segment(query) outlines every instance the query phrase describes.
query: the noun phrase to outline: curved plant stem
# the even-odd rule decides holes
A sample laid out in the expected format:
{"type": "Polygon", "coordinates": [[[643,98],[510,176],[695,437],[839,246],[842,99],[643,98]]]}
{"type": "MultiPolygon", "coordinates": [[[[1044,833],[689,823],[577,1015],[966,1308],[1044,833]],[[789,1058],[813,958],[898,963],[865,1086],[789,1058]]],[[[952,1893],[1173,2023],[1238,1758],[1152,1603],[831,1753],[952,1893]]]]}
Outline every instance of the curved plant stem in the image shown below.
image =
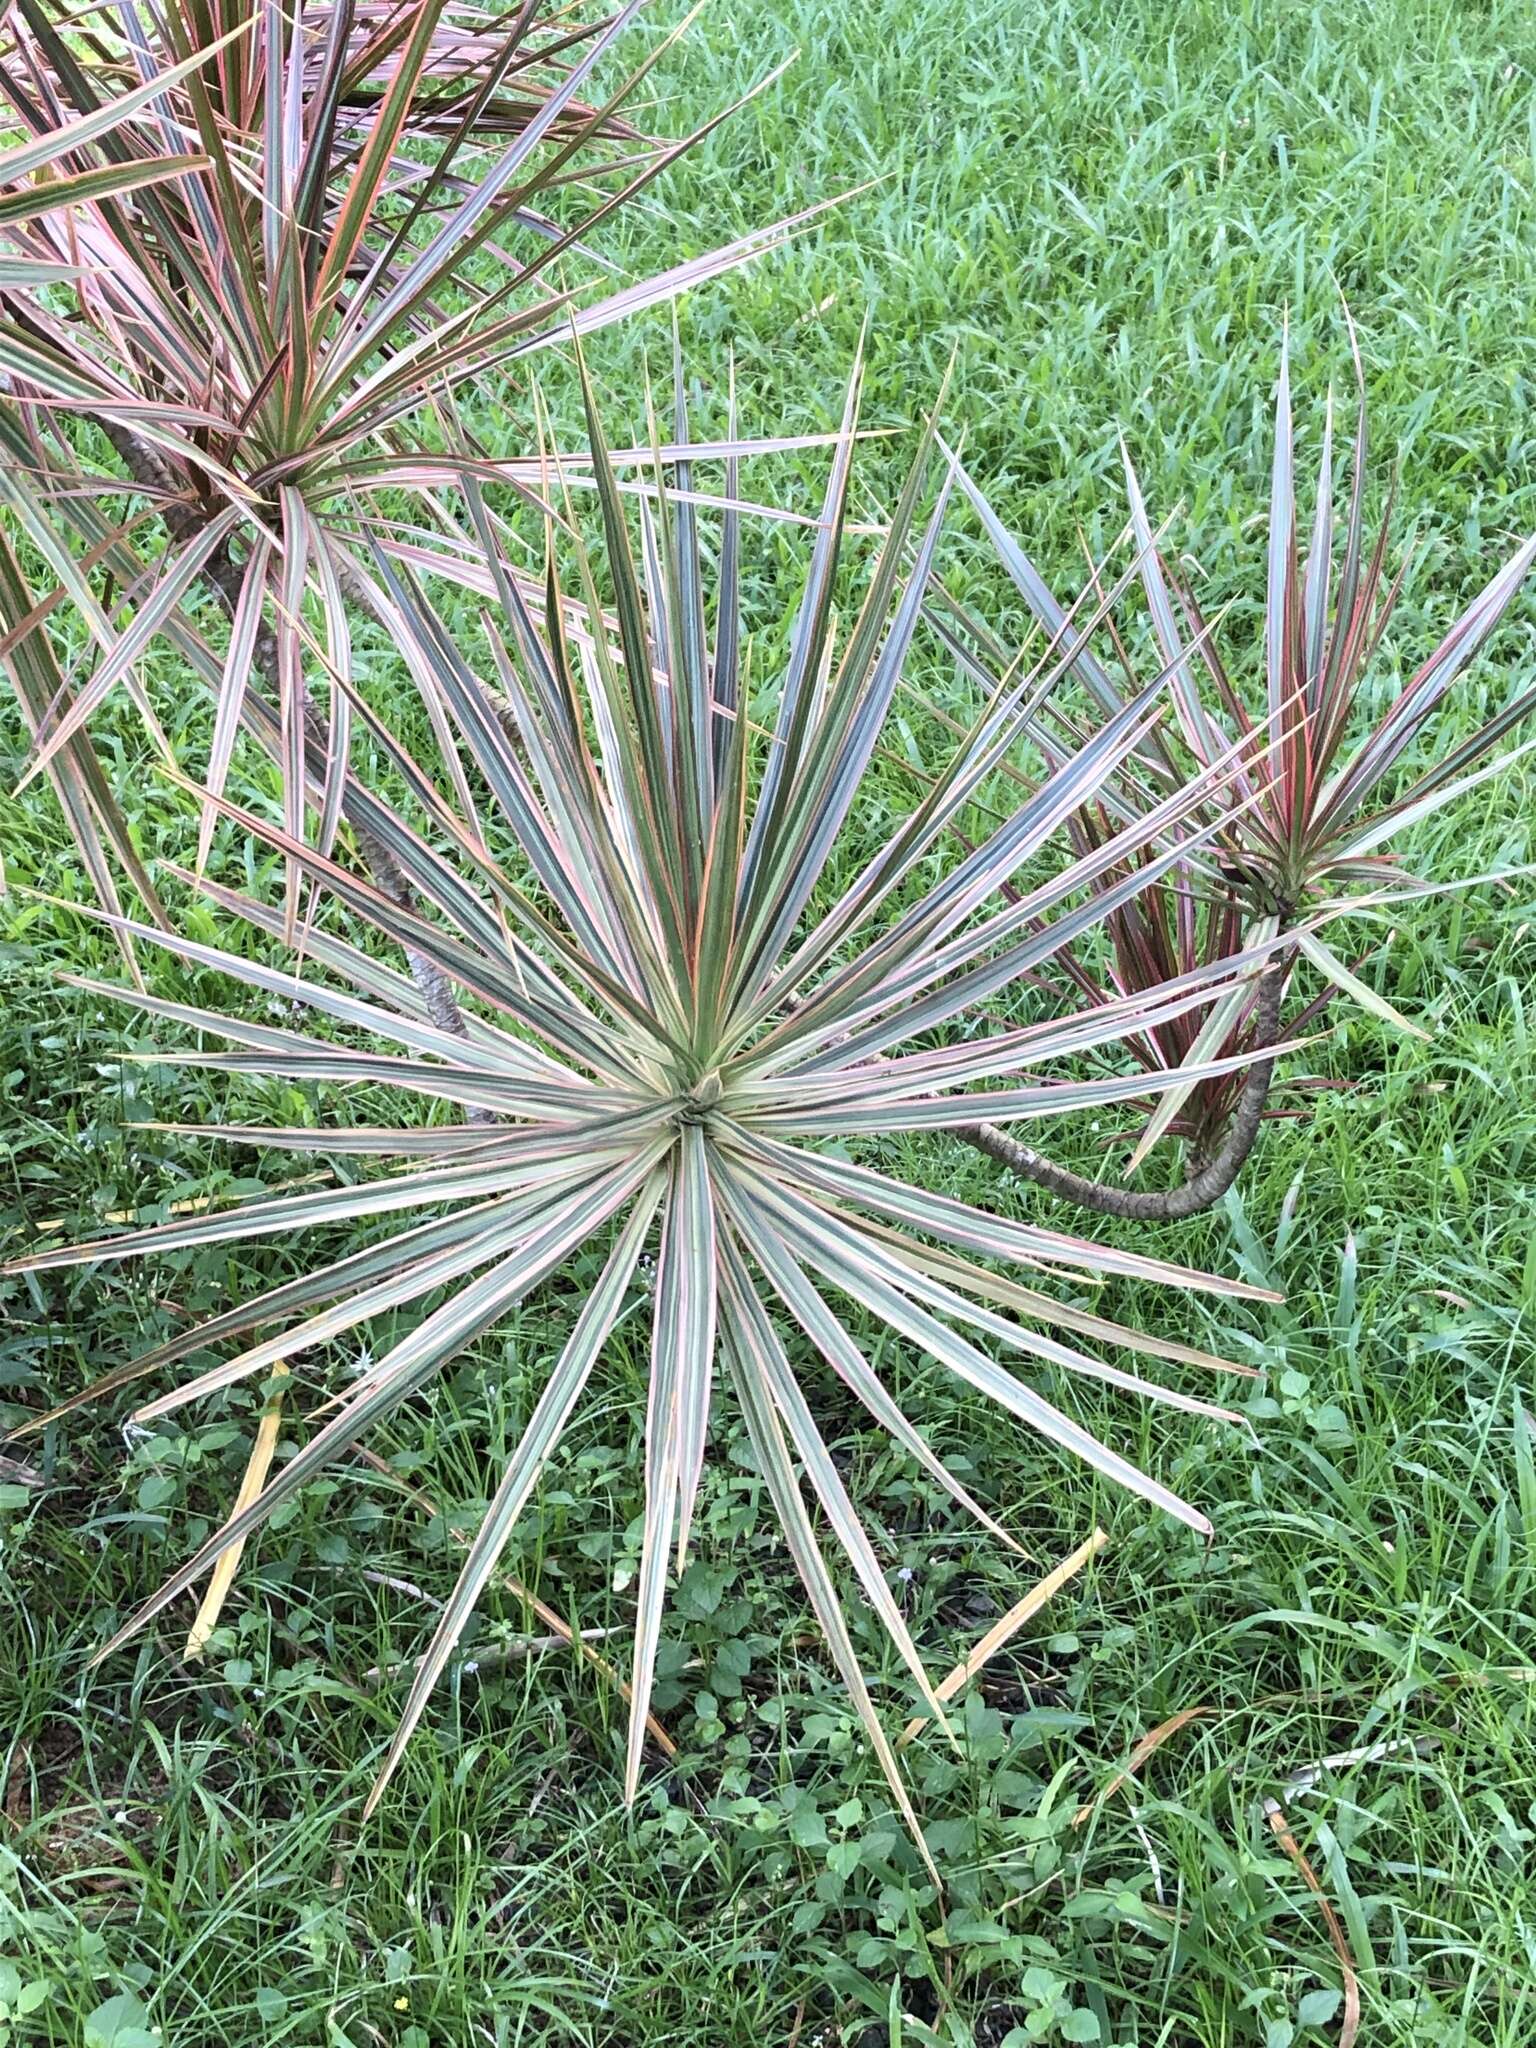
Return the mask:
{"type": "MultiPolygon", "coordinates": [[[[1217,1150],[1197,1163],[1179,1187],[1157,1191],[1126,1189],[1091,1180],[1042,1157],[995,1126],[984,1123],[959,1127],[955,1134],[992,1159],[1061,1198],[1108,1215],[1133,1220],[1183,1220],[1213,1205],[1233,1184],[1256,1141],[1270,1087],[1275,1061],[1272,1055],[1256,1059],[1249,1068],[1225,1137],[1217,1150]]],[[[1259,985],[1254,1018],[1254,1045],[1261,1049],[1275,1046],[1288,963],[1280,958],[1266,968],[1259,985]]]]}

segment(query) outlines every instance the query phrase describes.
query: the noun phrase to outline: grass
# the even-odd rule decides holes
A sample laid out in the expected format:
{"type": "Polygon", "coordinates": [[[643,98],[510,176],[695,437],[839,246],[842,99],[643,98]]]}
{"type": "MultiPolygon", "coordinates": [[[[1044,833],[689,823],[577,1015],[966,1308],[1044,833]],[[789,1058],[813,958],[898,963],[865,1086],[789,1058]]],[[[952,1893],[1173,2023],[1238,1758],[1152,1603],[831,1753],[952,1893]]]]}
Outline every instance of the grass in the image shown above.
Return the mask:
{"type": "MultiPolygon", "coordinates": [[[[913,1781],[951,1896],[926,1892],[807,1625],[746,1465],[722,1458],[701,1507],[701,1545],[670,1620],[657,1708],[680,1749],[627,1817],[617,1799],[623,1709],[610,1682],[564,1653],[496,1661],[530,1620],[510,1593],[488,1603],[468,1668],[436,1704],[375,1824],[354,1830],[393,1710],[369,1671],[419,1647],[503,1449],[572,1310],[559,1289],[529,1304],[382,1443],[396,1481],[360,1465],[284,1513],[250,1558],[207,1664],[184,1665],[174,1633],[86,1678],[87,1651],[229,1503],[256,1421],[242,1400],[125,1451],[111,1415],[83,1417],[41,1451],[42,1489],[0,1482],[0,2040],[417,2048],[493,2043],[1136,2043],[1138,2048],[1284,2048],[1337,2038],[1342,1974],[1321,1905],[1265,1816],[1276,1799],[1358,1966],[1367,2042],[1517,2048],[1536,2026],[1536,1504],[1530,887],[1437,898],[1375,974],[1435,1032],[1427,1048],[1351,1018],[1311,1057],[1337,1080],[1310,1122],[1274,1124],[1221,1212],[1136,1242],[1285,1288],[1274,1312],[1117,1298],[1116,1308],[1258,1364],[1249,1439],[1078,1393],[1078,1407],[1214,1515],[1209,1552],[1039,1453],[1003,1420],[954,1401],[916,1360],[884,1361],[946,1455],[1025,1531],[1044,1568],[1102,1520],[1112,1541],[970,1693],[960,1754],[917,1743],[913,1781]],[[1196,1706],[1124,1789],[1101,1795],[1141,1735],[1196,1706]]],[[[800,45],[800,64],[671,180],[664,199],[689,248],[879,175],[794,247],[687,309],[684,339],[716,379],[732,344],[752,426],[828,424],[868,305],[873,421],[907,428],[957,356],[951,422],[1004,511],[1060,576],[1121,521],[1116,426],[1131,438],[1150,503],[1185,505],[1181,541],[1242,632],[1260,592],[1267,412],[1284,310],[1315,424],[1328,378],[1348,375],[1334,277],[1359,325],[1380,446],[1396,448],[1421,548],[1386,659],[1403,665],[1536,513],[1530,338],[1536,295],[1536,116],[1523,7],[1488,4],[997,6],[930,0],[749,11],[718,0],[667,67],[662,121],[679,128],[800,45]]],[[[76,919],[9,897],[0,931],[6,1172],[0,1223],[84,1231],[115,1209],[236,1192],[249,1160],[124,1129],[151,1117],[212,1118],[215,1098],[123,1057],[136,1028],[53,980],[95,944],[76,919]]],[[[614,1344],[513,1567],[580,1627],[625,1629],[638,1514],[640,1345],[614,1344]]],[[[0,1283],[0,1403],[63,1390],[302,1255],[274,1245],[247,1272],[203,1262],[0,1283]]],[[[906,1466],[848,1416],[837,1444],[906,1581],[917,1636],[941,1670],[1021,1591],[1019,1568],[955,1528],[906,1466]]],[[[1420,837],[1417,865],[1444,879],[1532,859],[1530,778],[1517,771],[1420,837]]],[[[66,840],[44,802],[0,802],[9,879],[71,891],[66,840]]],[[[183,844],[174,800],[147,784],[126,722],[117,765],[150,850],[183,844]]],[[[893,1162],[975,1198],[1021,1202],[980,1159],[932,1145],[893,1162]]],[[[652,325],[593,352],[612,417],[635,417],[652,325]]],[[[1501,699],[1532,650],[1530,602],[1467,692],[1501,699]]],[[[656,214],[605,245],[635,264],[673,253],[678,229],[656,214]]],[[[973,597],[999,597],[960,525],[950,572],[973,597]]],[[[864,486],[879,501],[902,456],[874,446],[864,486]]],[[[515,446],[520,420],[487,397],[485,431],[515,446]]],[[[908,790],[894,768],[877,788],[871,831],[908,790]]],[[[757,590],[772,637],[778,535],[757,590]]],[[[572,417],[568,372],[548,376],[557,418],[572,417]]],[[[1094,1134],[1061,1136],[1081,1165],[1094,1134]]]]}

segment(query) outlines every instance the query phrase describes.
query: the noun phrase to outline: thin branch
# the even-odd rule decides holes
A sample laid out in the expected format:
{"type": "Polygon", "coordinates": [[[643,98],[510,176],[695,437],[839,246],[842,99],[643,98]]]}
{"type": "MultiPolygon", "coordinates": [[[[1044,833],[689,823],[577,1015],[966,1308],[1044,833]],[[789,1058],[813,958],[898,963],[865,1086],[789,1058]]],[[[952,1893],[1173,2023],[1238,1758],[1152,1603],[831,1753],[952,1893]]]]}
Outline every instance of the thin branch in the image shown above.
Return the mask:
{"type": "MultiPolygon", "coordinates": [[[[609,1639],[623,1631],[615,1625],[582,1630],[574,1639],[568,1634],[525,1635],[488,1645],[453,1667],[458,1674],[468,1676],[561,1648],[581,1646],[609,1639]]],[[[423,1659],[400,1660],[372,1667],[363,1674],[362,1683],[371,1687],[380,1685],[400,1673],[418,1668],[423,1659]]]]}

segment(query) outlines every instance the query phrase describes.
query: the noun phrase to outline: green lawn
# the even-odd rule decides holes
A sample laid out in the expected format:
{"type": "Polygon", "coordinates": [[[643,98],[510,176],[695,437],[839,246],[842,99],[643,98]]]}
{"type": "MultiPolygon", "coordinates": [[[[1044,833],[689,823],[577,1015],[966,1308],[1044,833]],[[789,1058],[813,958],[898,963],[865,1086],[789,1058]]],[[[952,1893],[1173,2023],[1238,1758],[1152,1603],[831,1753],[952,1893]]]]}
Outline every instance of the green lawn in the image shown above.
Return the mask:
{"type": "MultiPolygon", "coordinates": [[[[363,1466],[282,1511],[247,1566],[208,1666],[182,1665],[176,1629],[87,1676],[88,1651],[226,1509],[249,1448],[253,1408],[241,1397],[125,1450],[115,1413],[87,1413],[36,1450],[45,1487],[0,1486],[0,2041],[180,2048],[471,2048],[471,2044],[1112,2043],[1197,2048],[1337,2040],[1342,1976],[1327,1914],[1355,1960],[1369,2048],[1518,2048],[1536,2033],[1536,1253],[1536,1061],[1525,1014],[1536,942],[1529,882],[1436,898],[1370,974],[1434,1030],[1424,1045],[1350,1014],[1298,1065],[1352,1085],[1266,1132],[1235,1197],[1206,1219],[1124,1240],[1285,1290],[1272,1311],[1120,1290],[1114,1310],[1264,1368],[1232,1393],[1254,1435],[1077,1390],[1076,1409],[1213,1516],[1210,1549],[1057,1460],[892,1347],[882,1366],[948,1458],[1050,1564],[1101,1521],[1110,1544],[971,1690],[958,1754],[931,1740],[907,1752],[948,1899],[925,1889],[809,1623],[728,1415],[722,1417],[656,1698],[680,1754],[621,1807],[623,1704],[608,1680],[563,1652],[498,1658],[531,1624],[510,1594],[486,1605],[467,1671],[435,1702],[376,1820],[356,1827],[396,1699],[369,1672],[416,1650],[572,1307],[564,1288],[536,1297],[375,1446],[439,1517],[363,1466]],[[1195,1707],[1128,1785],[1076,1821],[1149,1729],[1195,1707]],[[1278,1800],[1327,1910],[1270,1823],[1278,1800]],[[47,1983],[7,2034],[6,1999],[47,1983]]],[[[800,60],[602,245],[620,262],[656,264],[877,177],[794,245],[687,306],[684,345],[717,395],[732,346],[749,430],[830,425],[867,308],[871,423],[903,430],[865,453],[862,502],[883,505],[953,354],[950,429],[1003,510],[1063,583],[1122,523],[1117,429],[1128,435],[1153,509],[1185,508],[1177,536],[1248,654],[1262,585],[1269,407],[1286,309],[1305,429],[1351,376],[1339,289],[1358,323],[1383,467],[1395,448],[1417,560],[1379,672],[1402,675],[1536,513],[1536,106],[1526,5],[903,0],[758,9],[716,0],[664,67],[659,124],[679,133],[800,47],[800,60]]],[[[236,1191],[249,1156],[124,1130],[125,1122],[214,1116],[214,1092],[121,1055],[148,1042],[137,1021],[57,984],[57,969],[114,960],[77,919],[13,894],[0,907],[1,1232],[90,1231],[109,1212],[236,1191]]],[[[619,1338],[512,1554],[513,1570],[623,1662],[640,1507],[641,1340],[619,1338]]],[[[280,1243],[227,1266],[208,1256],[0,1283],[0,1403],[38,1404],[307,1255],[280,1243]]],[[[933,1669],[944,1670],[1027,1583],[1028,1568],[972,1538],[825,1384],[818,1410],[876,1523],[933,1669]]],[[[1440,880],[1534,860],[1531,778],[1518,767],[1418,837],[1412,859],[1440,880]]],[[[59,820],[36,792],[0,801],[8,880],[78,893],[59,820]]],[[[645,350],[667,374],[668,331],[659,319],[593,348],[609,418],[642,433],[645,350]]],[[[968,1197],[1047,1212],[975,1155],[933,1140],[893,1162],[968,1197]]],[[[185,847],[176,799],[148,781],[129,719],[105,730],[150,852],[185,847]]],[[[1464,689],[1468,719],[1532,660],[1533,597],[1464,689]]],[[[765,662],[780,631],[793,541],[783,527],[754,537],[765,662]]],[[[957,588],[1008,616],[999,580],[958,516],[947,566],[957,588]]],[[[876,839],[912,787],[894,766],[877,776],[865,828],[876,839]]],[[[909,1703],[871,1628],[860,1636],[894,1727],[909,1703]]],[[[766,467],[760,489],[807,508],[816,465],[766,467]]],[[[526,429],[487,400],[482,432],[510,451],[526,429]]],[[[569,366],[550,365],[555,418],[574,418],[569,366]]],[[[1099,1156],[1086,1127],[1058,1135],[1079,1166],[1099,1156]]]]}

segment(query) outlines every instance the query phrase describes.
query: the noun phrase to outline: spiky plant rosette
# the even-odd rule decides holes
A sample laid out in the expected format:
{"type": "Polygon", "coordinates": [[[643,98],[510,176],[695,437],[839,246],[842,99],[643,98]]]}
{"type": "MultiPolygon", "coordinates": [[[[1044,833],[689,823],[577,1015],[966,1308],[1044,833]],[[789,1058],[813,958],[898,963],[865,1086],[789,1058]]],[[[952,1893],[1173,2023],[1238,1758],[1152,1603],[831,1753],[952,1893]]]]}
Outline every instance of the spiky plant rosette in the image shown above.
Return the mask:
{"type": "MultiPolygon", "coordinates": [[[[1283,1024],[1277,1003],[1262,1020],[1254,986],[1237,986],[1207,1012],[1136,1041],[1137,1052],[1157,1074],[1256,1044],[1256,1023],[1275,1049],[1294,1039],[1340,993],[1396,1028],[1424,1037],[1321,936],[1324,926],[1360,907],[1381,908],[1390,932],[1427,886],[1404,865],[1402,844],[1417,824],[1501,774],[1536,741],[1508,742],[1536,710],[1536,688],[1525,678],[1492,716],[1460,722],[1458,688],[1508,614],[1536,559],[1536,533],[1517,543],[1384,708],[1375,670],[1409,564],[1389,574],[1392,493],[1373,537],[1367,529],[1369,435],[1363,366],[1354,355],[1359,392],[1341,544],[1331,398],[1307,517],[1299,503],[1288,344],[1282,344],[1275,404],[1263,630],[1253,690],[1223,661],[1221,619],[1209,621],[1152,526],[1129,450],[1123,449],[1128,506],[1153,663],[1167,673],[1173,718],[1126,761],[1072,826],[1078,846],[1094,845],[1187,776],[1227,764],[1220,792],[1229,820],[1208,846],[1108,919],[1115,971],[1074,977],[1087,999],[1157,988],[1168,975],[1286,934],[1291,957],[1317,969],[1323,991],[1283,1024]]],[[[1134,629],[1100,606],[1101,645],[1068,614],[975,480],[957,463],[957,478],[1036,625],[1071,655],[1079,703],[1058,692],[1034,734],[1050,759],[1078,747],[1103,719],[1118,717],[1137,688],[1134,629]]],[[[1196,1083],[1187,1078],[1151,1105],[1129,1165],[1133,1169],[1166,1131],[1215,1146],[1244,1094],[1241,1076],[1196,1083]]],[[[1006,673],[1014,656],[974,621],[962,656],[982,680],[1006,673]]],[[[1096,886],[1114,888],[1122,878],[1111,868],[1096,886]]]]}
{"type": "MultiPolygon", "coordinates": [[[[1224,1370],[1219,1358],[1121,1325],[1052,1291],[1052,1281],[1122,1278],[1252,1297],[1257,1290],[980,1209],[882,1170],[881,1138],[942,1133],[981,1114],[1007,1122],[1088,1111],[1146,1089],[1146,1077],[1092,1057],[1262,970],[1263,948],[1081,1013],[978,1035],[965,1023],[979,1005],[1083,935],[1117,900],[1091,886],[1106,865],[1133,863],[1122,899],[1211,833],[1209,785],[1196,780],[1099,849],[1054,869],[1044,850],[1163,714],[1160,676],[965,856],[943,860],[956,821],[970,821],[1065,659],[1057,649],[982,705],[929,790],[875,853],[831,866],[913,650],[949,488],[920,523],[930,444],[925,437],[844,636],[833,608],[855,430],[855,374],[778,687],[745,689],[738,514],[724,514],[712,607],[687,461],[640,511],[640,562],[589,399],[605,544],[594,560],[573,527],[551,545],[542,618],[494,551],[499,608],[485,620],[494,674],[480,677],[419,584],[381,563],[457,754],[446,793],[375,719],[369,729],[423,826],[376,798],[368,818],[410,877],[419,914],[272,824],[224,803],[243,831],[301,867],[363,932],[428,955],[470,1000],[462,1039],[433,1027],[413,982],[316,920],[301,974],[143,928],[143,938],[348,1028],[361,1045],[89,983],[236,1049],[163,1055],[224,1074],[398,1089],[495,1123],[428,1122],[399,1129],[222,1127],[223,1138],[385,1160],[401,1170],[29,1257],[22,1266],[56,1266],[399,1217],[399,1232],[218,1316],[115,1372],[94,1394],[226,1342],[243,1348],[138,1411],[145,1421],[263,1375],[433,1293],[445,1297],[330,1399],[294,1456],[111,1639],[121,1644],[584,1246],[605,1245],[607,1259],[543,1385],[416,1675],[373,1799],[390,1775],[655,1245],[655,1274],[626,1793],[637,1785],[669,1570],[686,1559],[718,1385],[729,1386],[812,1606],[908,1822],[917,1827],[851,1639],[805,1490],[936,1717],[941,1704],[791,1362],[805,1342],[928,1475],[1004,1542],[1005,1530],[947,1468],[880,1378],[860,1333],[882,1326],[1093,1470],[1204,1533],[1206,1517],[1050,1401],[1032,1381],[1059,1368],[1208,1417],[1227,1412],[1098,1355],[1100,1350],[1224,1370]],[[1001,905],[998,885],[1027,869],[1042,877],[1001,905]]],[[[279,937],[283,912],[208,881],[214,902],[279,937]]]]}

